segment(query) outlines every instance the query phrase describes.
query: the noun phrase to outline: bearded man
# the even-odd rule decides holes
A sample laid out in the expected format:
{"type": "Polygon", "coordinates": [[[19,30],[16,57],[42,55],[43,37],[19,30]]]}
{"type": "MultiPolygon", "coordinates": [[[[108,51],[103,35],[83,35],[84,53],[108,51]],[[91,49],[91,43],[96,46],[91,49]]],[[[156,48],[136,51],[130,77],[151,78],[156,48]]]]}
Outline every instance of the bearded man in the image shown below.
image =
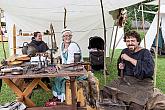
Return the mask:
{"type": "MultiPolygon", "coordinates": [[[[113,81],[112,82],[108,87],[113,88],[115,88],[122,92],[120,93],[122,94],[118,94],[117,98],[125,102],[131,106],[127,109],[130,110],[143,110],[149,98],[151,98],[153,93],[154,88],[153,85],[153,76],[152,78],[154,71],[154,62],[151,54],[150,51],[144,48],[140,47],[140,45],[141,39],[139,34],[135,31],[129,31],[131,32],[127,32],[124,37],[124,41],[126,44],[127,48],[123,49],[118,60],[118,61],[117,65],[119,78],[113,81]]],[[[111,95],[109,94],[112,94],[110,88],[109,91],[106,85],[103,90],[106,93],[104,94],[106,97],[111,95]]]]}

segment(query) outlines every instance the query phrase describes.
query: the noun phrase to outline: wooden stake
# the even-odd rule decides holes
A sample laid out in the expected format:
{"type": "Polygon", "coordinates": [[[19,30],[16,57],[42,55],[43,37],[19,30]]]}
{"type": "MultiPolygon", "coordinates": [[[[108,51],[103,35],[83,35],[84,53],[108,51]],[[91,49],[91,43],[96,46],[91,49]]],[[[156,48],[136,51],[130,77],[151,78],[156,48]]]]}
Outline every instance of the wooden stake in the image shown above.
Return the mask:
{"type": "Polygon", "coordinates": [[[13,54],[16,54],[16,27],[14,23],[13,28],[13,54]]]}
{"type": "Polygon", "coordinates": [[[65,7],[64,10],[64,30],[67,26],[66,25],[66,19],[67,11],[65,7]]]}
{"type": "Polygon", "coordinates": [[[137,16],[136,11],[136,9],[134,7],[134,12],[136,24],[137,31],[138,31],[138,27],[137,18],[136,14],[137,16]]]}
{"type": "MultiPolygon", "coordinates": [[[[156,82],[157,80],[156,81],[157,75],[157,64],[158,50],[158,40],[159,34],[159,30],[160,26],[159,28],[160,24],[159,26],[160,19],[159,21],[160,17],[160,0],[158,2],[158,12],[157,25],[157,29],[156,40],[156,44],[155,57],[155,65],[154,78],[154,88],[157,88],[156,87],[156,82]]],[[[156,89],[154,89],[154,90],[155,90],[156,89]]]]}
{"type": "MultiPolygon", "coordinates": [[[[141,2],[142,12],[142,25],[144,34],[145,36],[145,31],[144,26],[144,15],[143,8],[143,4],[141,2]]],[[[146,42],[145,37],[144,35],[144,48],[146,48],[146,42]]]]}
{"type": "Polygon", "coordinates": [[[111,58],[110,63],[110,65],[113,59],[115,48],[116,41],[118,30],[119,26],[117,21],[117,26],[115,35],[113,47],[111,58]]]}
{"type": "Polygon", "coordinates": [[[114,31],[115,25],[116,21],[115,20],[113,27],[111,36],[110,40],[109,53],[109,59],[111,63],[111,53],[110,55],[111,51],[112,42],[114,31]]]}

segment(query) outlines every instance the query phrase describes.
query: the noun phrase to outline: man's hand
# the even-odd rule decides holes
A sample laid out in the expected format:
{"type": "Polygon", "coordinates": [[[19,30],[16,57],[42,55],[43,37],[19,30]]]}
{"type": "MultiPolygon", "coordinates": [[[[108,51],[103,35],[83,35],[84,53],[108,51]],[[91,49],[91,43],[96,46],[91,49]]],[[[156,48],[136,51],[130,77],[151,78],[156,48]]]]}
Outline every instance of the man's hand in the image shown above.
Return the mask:
{"type": "Polygon", "coordinates": [[[119,63],[119,69],[124,69],[124,65],[125,66],[123,63],[119,63]]]}
{"type": "Polygon", "coordinates": [[[137,60],[130,57],[126,54],[122,54],[121,57],[121,59],[125,60],[131,63],[136,66],[137,62],[137,60]]]}
{"type": "Polygon", "coordinates": [[[132,60],[130,59],[132,58],[127,55],[127,54],[122,54],[121,57],[121,59],[128,61],[132,60]]]}

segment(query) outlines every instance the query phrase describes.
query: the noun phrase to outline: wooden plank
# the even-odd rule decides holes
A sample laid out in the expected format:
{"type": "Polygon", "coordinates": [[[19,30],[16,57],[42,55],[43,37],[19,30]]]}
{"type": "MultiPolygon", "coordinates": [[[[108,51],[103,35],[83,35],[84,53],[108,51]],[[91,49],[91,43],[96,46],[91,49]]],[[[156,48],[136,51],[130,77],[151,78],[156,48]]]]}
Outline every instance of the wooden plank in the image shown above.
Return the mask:
{"type": "Polygon", "coordinates": [[[16,27],[14,23],[13,30],[13,53],[16,54],[16,48],[15,50],[16,46],[16,27]]]}
{"type": "Polygon", "coordinates": [[[23,94],[24,96],[28,96],[31,92],[32,94],[32,91],[38,84],[40,80],[40,78],[36,78],[38,79],[34,79],[28,86],[24,91],[23,94]]]}
{"type": "Polygon", "coordinates": [[[48,92],[51,91],[45,84],[46,83],[44,83],[40,80],[38,84],[46,91],[48,92]]]}
{"type": "Polygon", "coordinates": [[[85,97],[83,93],[83,88],[79,88],[77,92],[77,102],[81,103],[80,104],[80,107],[85,106],[85,97]]]}
{"type": "Polygon", "coordinates": [[[22,97],[22,93],[23,94],[21,90],[19,89],[18,88],[10,79],[3,79],[4,82],[15,92],[18,97],[22,97]]]}
{"type": "Polygon", "coordinates": [[[76,77],[75,76],[73,77],[74,76],[70,77],[70,79],[71,91],[72,95],[71,93],[72,99],[72,104],[73,110],[76,110],[77,106],[77,102],[76,104],[77,101],[77,99],[76,95],[77,97],[76,92],[77,92],[76,89],[76,83],[75,79],[76,77]]]}
{"type": "Polygon", "coordinates": [[[71,105],[72,104],[71,99],[71,95],[70,82],[68,79],[66,82],[66,92],[65,96],[66,94],[65,99],[67,105],[71,105]]]}
{"type": "Polygon", "coordinates": [[[24,97],[24,102],[28,107],[32,107],[36,106],[32,100],[27,97],[24,97]]]}
{"type": "Polygon", "coordinates": [[[9,73],[4,75],[5,76],[0,76],[0,79],[5,78],[37,78],[50,77],[50,78],[53,77],[61,77],[70,76],[68,77],[74,76],[72,77],[77,76],[81,76],[87,74],[87,72],[83,70],[81,71],[76,72],[78,71],[61,71],[57,73],[58,72],[50,73],[44,73],[36,74],[33,72],[28,72],[27,74],[19,75],[13,75],[9,73]]]}

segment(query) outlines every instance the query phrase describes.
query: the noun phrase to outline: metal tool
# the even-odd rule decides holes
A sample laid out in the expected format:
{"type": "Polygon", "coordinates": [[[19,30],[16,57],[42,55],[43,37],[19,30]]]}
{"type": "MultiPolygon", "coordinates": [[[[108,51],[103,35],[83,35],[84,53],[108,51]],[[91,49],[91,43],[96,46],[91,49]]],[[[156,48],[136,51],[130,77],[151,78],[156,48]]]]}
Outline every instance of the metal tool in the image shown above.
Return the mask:
{"type": "MultiPolygon", "coordinates": [[[[123,83],[123,82],[127,84],[128,86],[132,85],[127,81],[125,80],[124,75],[123,69],[125,68],[121,69],[120,75],[121,79],[121,83],[123,83]]],[[[121,62],[124,66],[124,62],[122,58],[121,62]]]]}
{"type": "Polygon", "coordinates": [[[39,57],[38,68],[41,69],[42,67],[41,55],[39,53],[39,57]]]}

